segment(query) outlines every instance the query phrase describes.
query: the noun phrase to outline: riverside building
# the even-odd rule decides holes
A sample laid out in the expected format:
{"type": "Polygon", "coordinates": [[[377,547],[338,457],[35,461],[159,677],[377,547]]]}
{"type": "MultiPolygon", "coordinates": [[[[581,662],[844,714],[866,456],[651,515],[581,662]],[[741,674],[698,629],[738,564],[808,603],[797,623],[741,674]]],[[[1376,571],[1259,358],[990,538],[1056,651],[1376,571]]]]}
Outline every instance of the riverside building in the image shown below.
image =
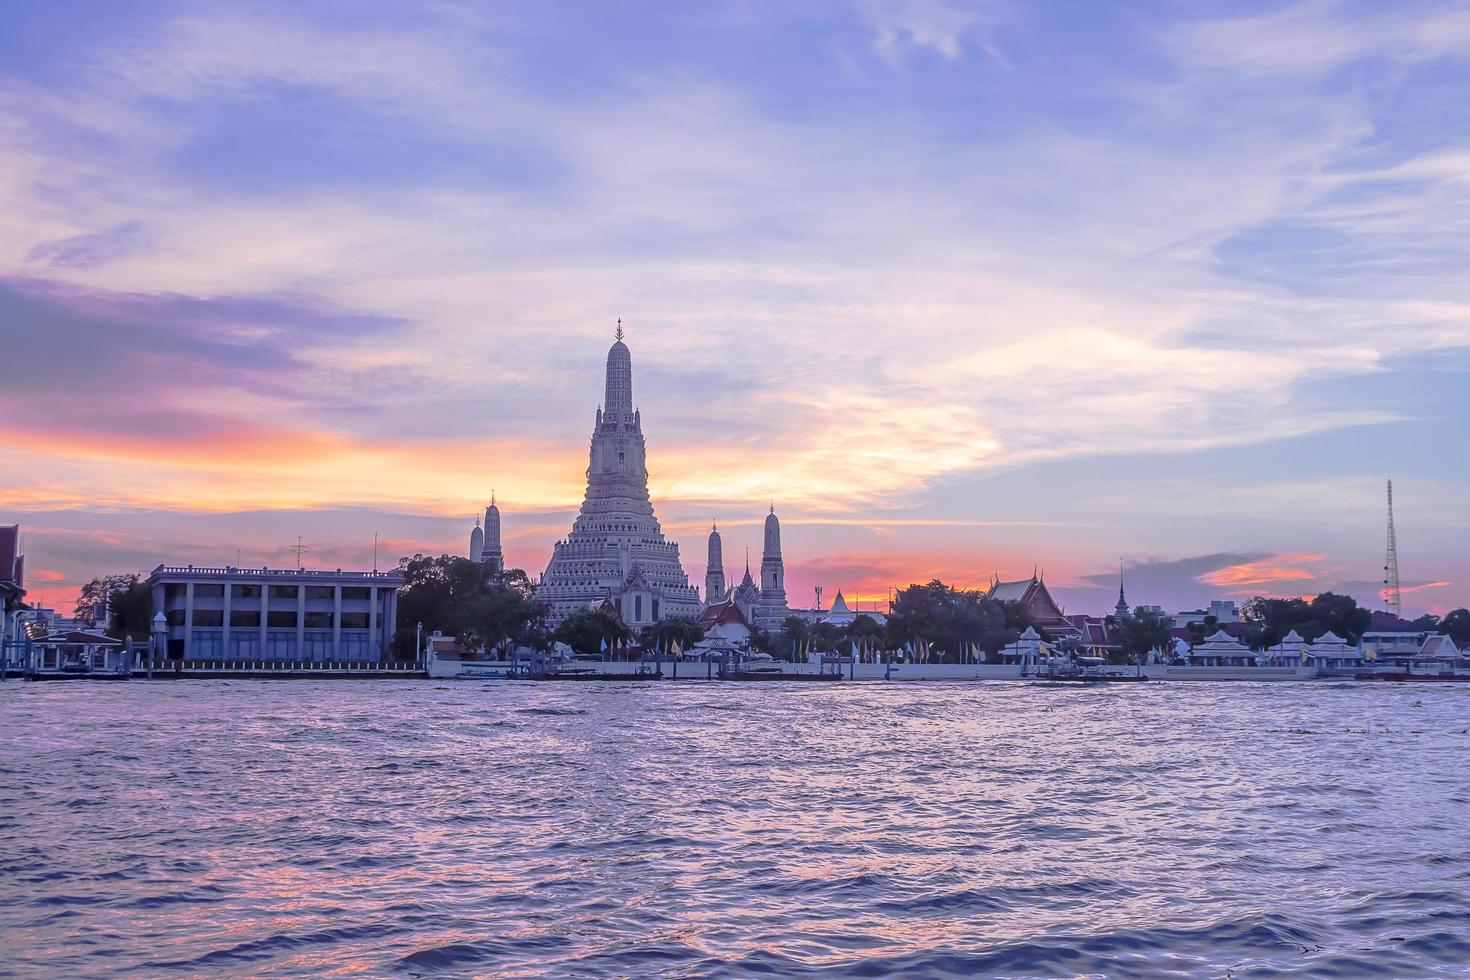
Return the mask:
{"type": "Polygon", "coordinates": [[[168,658],[188,660],[267,660],[309,662],[386,660],[396,626],[397,594],[405,579],[400,571],[372,572],[284,570],[159,565],[148,577],[155,611],[162,611],[168,624],[168,658]]]}

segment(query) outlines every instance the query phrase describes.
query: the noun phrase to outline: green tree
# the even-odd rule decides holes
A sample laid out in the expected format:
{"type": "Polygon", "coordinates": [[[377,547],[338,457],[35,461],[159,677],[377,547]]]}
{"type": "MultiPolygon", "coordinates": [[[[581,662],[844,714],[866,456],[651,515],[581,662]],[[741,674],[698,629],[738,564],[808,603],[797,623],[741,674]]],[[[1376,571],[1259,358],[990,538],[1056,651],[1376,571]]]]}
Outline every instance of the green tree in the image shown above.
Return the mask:
{"type": "Polygon", "coordinates": [[[1417,630],[1432,633],[1439,632],[1441,625],[1441,620],[1439,616],[1431,613],[1426,613],[1412,621],[1411,625],[1417,630]]]}
{"type": "Polygon", "coordinates": [[[884,630],[872,616],[858,614],[847,628],[847,637],[850,643],[856,643],[860,651],[870,650],[881,645],[884,630]]]}
{"type": "Polygon", "coordinates": [[[1458,608],[1448,613],[1440,623],[1438,632],[1450,636],[1454,643],[1460,647],[1470,646],[1470,610],[1463,608],[1458,608]]]}
{"type": "Polygon", "coordinates": [[[145,640],[149,638],[153,613],[151,591],[139,574],[114,574],[92,579],[81,587],[75,603],[74,617],[94,628],[101,626],[108,635],[118,639],[145,640]]]}
{"type": "Polygon", "coordinates": [[[705,633],[704,629],[692,620],[680,617],[671,617],[659,621],[654,627],[654,637],[657,648],[665,653],[671,653],[676,642],[681,650],[687,652],[693,645],[704,639],[705,633]]]}
{"type": "Polygon", "coordinates": [[[1283,599],[1257,596],[1247,601],[1242,609],[1242,621],[1247,624],[1246,641],[1255,650],[1276,646],[1293,629],[1309,643],[1330,631],[1351,643],[1356,643],[1371,624],[1371,612],[1359,606],[1352,597],[1324,591],[1309,602],[1300,598],[1283,599]]]}
{"type": "Polygon", "coordinates": [[[602,652],[630,639],[632,634],[618,617],[601,609],[591,608],[575,612],[563,620],[552,633],[553,640],[566,644],[577,654],[589,655],[602,652]]]}
{"type": "Polygon", "coordinates": [[[1116,624],[1118,648],[1110,654],[1110,659],[1116,662],[1129,663],[1141,662],[1152,650],[1158,649],[1170,651],[1174,639],[1172,618],[1153,610],[1139,607],[1116,624]]]}
{"type": "Polygon", "coordinates": [[[810,638],[811,632],[811,626],[806,619],[796,616],[788,616],[783,621],[779,647],[782,656],[794,661],[800,658],[810,638]]]}
{"type": "Polygon", "coordinates": [[[547,606],[535,599],[535,588],[523,571],[514,568],[495,575],[482,564],[463,558],[444,555],[436,557],[419,555],[399,561],[406,582],[399,590],[398,626],[393,639],[393,653],[400,659],[413,659],[419,623],[427,636],[435,631],[455,637],[464,649],[494,648],[509,642],[543,648],[548,640],[545,621],[547,606]]]}
{"type": "MultiPolygon", "coordinates": [[[[938,580],[922,585],[915,584],[898,591],[884,632],[886,641],[893,649],[909,644],[922,655],[927,648],[931,660],[958,661],[967,649],[976,647],[992,653],[1019,637],[1020,629],[1007,624],[1008,604],[990,600],[977,591],[956,589],[938,580]]],[[[1012,622],[1030,624],[1030,619],[1021,608],[1008,610],[1012,622]]]]}

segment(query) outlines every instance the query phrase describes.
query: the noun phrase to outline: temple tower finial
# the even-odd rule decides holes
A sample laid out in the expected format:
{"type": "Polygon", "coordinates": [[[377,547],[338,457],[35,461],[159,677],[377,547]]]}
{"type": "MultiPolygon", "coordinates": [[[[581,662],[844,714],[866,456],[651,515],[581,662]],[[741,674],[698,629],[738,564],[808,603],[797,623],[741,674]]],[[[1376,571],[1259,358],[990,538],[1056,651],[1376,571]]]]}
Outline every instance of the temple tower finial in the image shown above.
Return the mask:
{"type": "Polygon", "coordinates": [[[617,325],[615,335],[615,339],[621,342],[624,338],[624,332],[621,323],[621,318],[619,317],[617,321],[617,325]]]}

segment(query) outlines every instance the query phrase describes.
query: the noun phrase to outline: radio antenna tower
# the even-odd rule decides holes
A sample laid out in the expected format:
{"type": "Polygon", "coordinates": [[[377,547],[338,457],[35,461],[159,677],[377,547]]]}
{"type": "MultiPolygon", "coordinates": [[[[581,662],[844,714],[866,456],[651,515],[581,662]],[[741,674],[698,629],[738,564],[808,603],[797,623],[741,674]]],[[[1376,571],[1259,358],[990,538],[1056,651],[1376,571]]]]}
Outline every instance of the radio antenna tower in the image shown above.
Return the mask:
{"type": "Polygon", "coordinates": [[[1387,484],[1387,535],[1383,597],[1388,610],[1396,616],[1401,616],[1401,592],[1393,509],[1393,494],[1391,478],[1387,484]]]}

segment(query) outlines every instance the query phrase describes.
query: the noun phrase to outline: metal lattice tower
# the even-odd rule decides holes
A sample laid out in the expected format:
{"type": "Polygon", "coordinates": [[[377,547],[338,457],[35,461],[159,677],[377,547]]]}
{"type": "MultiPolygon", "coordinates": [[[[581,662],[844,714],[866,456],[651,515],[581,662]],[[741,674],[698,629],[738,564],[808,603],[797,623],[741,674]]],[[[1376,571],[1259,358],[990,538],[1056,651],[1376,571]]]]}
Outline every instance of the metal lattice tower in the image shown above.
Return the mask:
{"type": "Polygon", "coordinates": [[[1393,494],[1391,478],[1387,484],[1387,531],[1383,597],[1388,610],[1396,616],[1402,616],[1401,592],[1393,508],[1393,494]]]}

